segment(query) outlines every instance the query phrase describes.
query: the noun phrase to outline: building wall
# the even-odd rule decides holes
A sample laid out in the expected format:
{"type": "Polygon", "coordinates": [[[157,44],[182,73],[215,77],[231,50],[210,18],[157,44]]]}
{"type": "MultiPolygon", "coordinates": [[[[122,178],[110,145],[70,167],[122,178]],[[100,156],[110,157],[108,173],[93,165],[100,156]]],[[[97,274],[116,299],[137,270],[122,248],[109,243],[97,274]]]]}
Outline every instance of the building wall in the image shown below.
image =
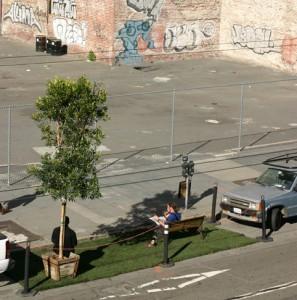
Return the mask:
{"type": "Polygon", "coordinates": [[[291,0],[134,0],[2,0],[2,34],[35,44],[35,35],[41,34],[61,38],[64,44],[68,44],[68,53],[81,53],[86,56],[89,50],[93,50],[100,60],[106,58],[108,62],[116,61],[120,63],[140,63],[144,61],[171,60],[214,55],[225,56],[242,61],[293,72],[297,71],[297,1],[291,0]]]}
{"type": "Polygon", "coordinates": [[[207,52],[217,46],[219,39],[220,11],[220,0],[114,0],[115,4],[115,54],[116,61],[123,63],[141,63],[146,60],[152,61],[169,59],[174,60],[182,59],[186,57],[197,57],[205,55],[215,54],[211,51],[207,52]]]}
{"type": "Polygon", "coordinates": [[[68,45],[68,52],[73,53],[84,53],[86,56],[89,50],[93,50],[99,59],[112,57],[113,50],[114,17],[114,3],[110,0],[92,0],[88,1],[84,0],[51,0],[51,7],[48,26],[48,34],[61,39],[63,43],[68,45]],[[61,2],[67,3],[71,3],[71,5],[64,6],[64,9],[59,9],[61,2]]]}
{"type": "Polygon", "coordinates": [[[220,39],[220,44],[221,50],[228,49],[236,49],[233,51],[222,51],[222,54],[238,60],[242,61],[293,72],[297,71],[297,2],[293,0],[246,0],[242,1],[234,0],[222,0],[220,39]]]}
{"type": "Polygon", "coordinates": [[[2,0],[2,34],[7,35],[11,37],[25,41],[30,41],[33,36],[46,33],[47,27],[47,2],[42,0],[22,0],[18,1],[10,0],[2,0]]]}

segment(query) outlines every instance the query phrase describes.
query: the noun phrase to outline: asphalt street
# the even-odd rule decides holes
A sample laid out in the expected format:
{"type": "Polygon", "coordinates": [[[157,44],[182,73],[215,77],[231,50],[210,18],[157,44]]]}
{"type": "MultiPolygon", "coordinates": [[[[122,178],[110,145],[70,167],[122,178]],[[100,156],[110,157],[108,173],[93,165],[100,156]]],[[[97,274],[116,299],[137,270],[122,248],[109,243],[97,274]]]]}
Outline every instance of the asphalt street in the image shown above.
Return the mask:
{"type": "MultiPolygon", "coordinates": [[[[41,142],[38,130],[30,118],[35,99],[45,92],[45,83],[56,75],[75,78],[83,74],[92,80],[102,82],[107,89],[111,120],[102,125],[106,134],[102,149],[104,155],[97,168],[102,187],[102,198],[98,201],[78,201],[67,206],[67,213],[71,219],[71,224],[80,238],[96,235],[113,228],[120,230],[124,227],[134,225],[139,217],[146,218],[161,209],[169,199],[178,201],[179,207],[185,204],[177,198],[178,183],[182,179],[180,166],[182,154],[188,154],[195,162],[195,174],[193,178],[190,208],[184,215],[210,214],[212,195],[209,191],[217,182],[219,189],[219,196],[242,181],[258,176],[264,167],[261,163],[265,158],[288,152],[296,152],[296,132],[297,128],[295,102],[296,80],[287,74],[215,58],[192,61],[161,63],[134,68],[126,66],[107,66],[100,63],[88,63],[84,57],[72,56],[53,57],[34,51],[34,45],[23,45],[0,37],[0,200],[9,203],[9,213],[0,216],[0,220],[35,239],[34,245],[49,244],[51,230],[59,223],[59,203],[55,202],[48,196],[38,196],[33,185],[39,184],[26,176],[25,168],[28,163],[38,162],[42,153],[47,150],[41,142]],[[11,173],[12,185],[7,185],[8,135],[8,105],[20,105],[11,109],[10,145],[11,173]],[[240,116],[242,115],[242,136],[239,140],[240,116]],[[173,100],[174,104],[174,127],[172,127],[172,116],[173,100]],[[271,81],[264,84],[251,84],[256,81],[271,81]],[[246,84],[241,91],[240,83],[246,84]],[[175,147],[169,148],[171,140],[175,147]],[[241,111],[241,99],[244,104],[241,111]]],[[[279,232],[273,233],[273,243],[261,243],[242,249],[237,249],[182,262],[169,269],[156,268],[41,293],[33,299],[110,299],[114,298],[139,299],[284,299],[297,299],[296,252],[296,233],[297,225],[288,223],[279,232]]],[[[253,237],[260,236],[260,228],[223,219],[220,226],[253,237]]],[[[9,283],[0,287],[0,296],[7,299],[18,299],[16,293],[21,286],[9,283]]],[[[20,242],[23,236],[15,235],[15,242],[20,242]]]]}

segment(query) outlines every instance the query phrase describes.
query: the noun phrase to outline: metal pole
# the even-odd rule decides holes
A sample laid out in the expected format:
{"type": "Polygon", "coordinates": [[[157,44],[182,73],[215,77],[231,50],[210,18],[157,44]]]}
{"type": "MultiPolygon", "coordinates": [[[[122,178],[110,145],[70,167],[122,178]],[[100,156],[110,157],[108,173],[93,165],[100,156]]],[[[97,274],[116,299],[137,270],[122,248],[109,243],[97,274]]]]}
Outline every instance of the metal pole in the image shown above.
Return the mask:
{"type": "Polygon", "coordinates": [[[216,183],[213,188],[213,195],[212,208],[211,221],[212,223],[216,223],[216,213],[215,215],[216,209],[217,193],[217,191],[218,187],[216,183]]]}
{"type": "Polygon", "coordinates": [[[30,251],[30,244],[31,243],[27,242],[25,256],[25,262],[24,279],[24,288],[22,292],[22,294],[28,294],[29,292],[29,269],[30,251]]]}
{"type": "Polygon", "coordinates": [[[243,117],[244,107],[243,109],[244,103],[244,86],[242,83],[241,88],[241,98],[240,115],[240,120],[239,131],[238,146],[240,152],[241,149],[241,145],[242,129],[243,121],[243,117]]]}
{"type": "Polygon", "coordinates": [[[261,210],[262,226],[262,240],[265,240],[266,238],[266,219],[265,202],[263,194],[261,197],[261,210]]]}
{"type": "Polygon", "coordinates": [[[186,188],[185,203],[185,208],[187,211],[188,207],[188,203],[189,191],[189,176],[187,176],[186,179],[186,188]]]}
{"type": "Polygon", "coordinates": [[[10,186],[10,167],[11,161],[10,163],[11,157],[11,107],[9,104],[8,111],[8,155],[7,160],[8,158],[7,165],[7,174],[8,178],[7,181],[7,185],[10,186]]]}
{"type": "Polygon", "coordinates": [[[169,260],[168,255],[168,251],[169,233],[169,226],[170,225],[166,224],[164,226],[164,244],[163,259],[163,263],[160,265],[163,267],[170,267],[174,265],[174,263],[173,262],[169,260]]]}
{"type": "Polygon", "coordinates": [[[172,162],[174,158],[173,157],[173,152],[174,136],[174,125],[175,109],[175,94],[176,92],[174,88],[172,95],[172,107],[171,124],[171,135],[170,150],[170,154],[171,160],[172,162]]]}

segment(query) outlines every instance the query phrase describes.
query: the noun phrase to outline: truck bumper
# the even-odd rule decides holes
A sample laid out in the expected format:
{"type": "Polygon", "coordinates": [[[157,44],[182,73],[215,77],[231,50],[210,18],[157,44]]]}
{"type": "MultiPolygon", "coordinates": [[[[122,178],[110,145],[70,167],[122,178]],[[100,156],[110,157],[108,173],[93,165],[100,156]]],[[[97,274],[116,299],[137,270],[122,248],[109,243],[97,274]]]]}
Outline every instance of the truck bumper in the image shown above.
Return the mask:
{"type": "Polygon", "coordinates": [[[230,205],[225,203],[221,203],[220,206],[222,208],[222,212],[223,214],[231,217],[237,219],[247,221],[258,223],[261,223],[262,221],[261,212],[258,211],[245,208],[236,208],[230,205]],[[240,209],[241,213],[238,213],[233,210],[240,209]]]}

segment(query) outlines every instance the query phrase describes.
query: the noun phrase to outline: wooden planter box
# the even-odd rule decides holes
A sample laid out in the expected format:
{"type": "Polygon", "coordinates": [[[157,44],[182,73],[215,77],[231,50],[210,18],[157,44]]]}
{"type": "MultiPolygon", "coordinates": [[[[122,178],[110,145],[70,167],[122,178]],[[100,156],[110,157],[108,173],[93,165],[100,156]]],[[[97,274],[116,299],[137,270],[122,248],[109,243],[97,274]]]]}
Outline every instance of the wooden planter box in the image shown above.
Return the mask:
{"type": "Polygon", "coordinates": [[[64,257],[63,259],[59,259],[58,255],[54,254],[48,255],[42,255],[42,257],[45,273],[47,277],[49,277],[54,280],[59,280],[64,277],[70,276],[75,277],[77,272],[80,256],[76,254],[72,253],[71,253],[69,257],[70,258],[64,257]]]}

